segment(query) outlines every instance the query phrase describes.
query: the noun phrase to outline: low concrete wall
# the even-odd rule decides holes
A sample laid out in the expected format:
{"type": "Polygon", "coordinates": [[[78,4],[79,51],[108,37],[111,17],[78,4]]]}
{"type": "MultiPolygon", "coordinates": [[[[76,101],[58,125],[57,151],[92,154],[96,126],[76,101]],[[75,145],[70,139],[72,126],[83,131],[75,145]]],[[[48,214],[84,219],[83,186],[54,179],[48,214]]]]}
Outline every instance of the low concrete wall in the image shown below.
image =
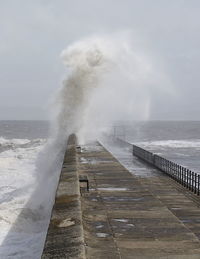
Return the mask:
{"type": "Polygon", "coordinates": [[[44,250],[42,256],[43,259],[50,258],[60,258],[58,259],[67,258],[78,258],[82,259],[85,258],[85,251],[84,242],[81,210],[80,193],[79,180],[77,168],[76,145],[76,135],[71,135],[68,140],[67,149],[65,155],[61,173],[56,195],[55,201],[45,243],[44,250]]]}

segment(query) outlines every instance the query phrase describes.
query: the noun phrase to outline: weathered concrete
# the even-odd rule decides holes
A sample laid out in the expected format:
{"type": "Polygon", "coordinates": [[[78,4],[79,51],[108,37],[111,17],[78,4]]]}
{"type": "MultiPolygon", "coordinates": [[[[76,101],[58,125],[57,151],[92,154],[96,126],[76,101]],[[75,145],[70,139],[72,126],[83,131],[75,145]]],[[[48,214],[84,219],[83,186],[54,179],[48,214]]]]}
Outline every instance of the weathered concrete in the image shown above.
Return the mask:
{"type": "Polygon", "coordinates": [[[81,259],[85,258],[85,251],[83,235],[82,220],[81,210],[80,195],[80,191],[77,168],[76,147],[76,139],[73,134],[69,139],[61,173],[60,179],[56,194],[55,203],[53,209],[44,249],[42,257],[44,259],[56,258],[60,259],[69,258],[75,259],[79,258],[81,259]]]}
{"type": "Polygon", "coordinates": [[[199,198],[188,192],[181,186],[171,179],[157,171],[144,164],[140,165],[139,161],[135,158],[135,167],[134,172],[142,170],[142,174],[133,175],[127,170],[106,150],[98,143],[82,146],[81,150],[76,148],[76,141],[75,136],[71,136],[68,143],[57,192],[42,258],[74,258],[81,259],[85,258],[92,259],[115,259],[119,258],[127,259],[131,258],[144,259],[196,259],[200,258],[200,205],[199,198]],[[85,183],[79,184],[79,175],[86,176],[89,180],[90,189],[88,193],[85,183]],[[150,173],[150,177],[146,176],[150,173]]]}
{"type": "Polygon", "coordinates": [[[81,197],[83,221],[85,244],[86,242],[86,258],[95,259],[105,258],[148,259],[164,258],[173,259],[195,259],[200,258],[200,210],[198,200],[192,199],[193,195],[190,195],[177,184],[167,177],[161,175],[149,177],[137,177],[133,175],[127,170],[108,152],[100,145],[100,144],[96,143],[95,144],[83,146],[81,152],[79,152],[79,174],[87,175],[90,185],[90,192],[83,192],[81,197]]]}

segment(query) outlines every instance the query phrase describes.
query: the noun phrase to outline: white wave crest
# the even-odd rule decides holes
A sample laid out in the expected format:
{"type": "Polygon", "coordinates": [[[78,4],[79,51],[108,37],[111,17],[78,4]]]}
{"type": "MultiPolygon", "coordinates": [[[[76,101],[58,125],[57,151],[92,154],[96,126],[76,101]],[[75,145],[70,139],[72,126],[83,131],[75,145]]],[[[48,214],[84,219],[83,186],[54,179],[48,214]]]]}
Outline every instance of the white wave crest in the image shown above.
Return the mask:
{"type": "Polygon", "coordinates": [[[29,143],[31,141],[28,139],[18,139],[12,138],[14,139],[9,139],[2,137],[0,137],[0,145],[21,145],[29,143]]]}
{"type": "Polygon", "coordinates": [[[200,148],[200,139],[197,139],[193,140],[170,140],[154,141],[150,141],[138,142],[135,144],[140,145],[147,147],[153,148],[154,147],[158,147],[163,148],[161,147],[176,148],[200,148]]]}

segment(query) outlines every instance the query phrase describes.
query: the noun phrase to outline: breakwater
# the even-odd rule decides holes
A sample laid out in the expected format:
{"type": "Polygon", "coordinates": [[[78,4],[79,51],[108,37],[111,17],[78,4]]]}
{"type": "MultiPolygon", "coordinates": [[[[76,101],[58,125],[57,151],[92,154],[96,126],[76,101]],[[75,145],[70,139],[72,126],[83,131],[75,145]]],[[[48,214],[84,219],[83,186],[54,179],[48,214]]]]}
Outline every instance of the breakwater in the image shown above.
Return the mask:
{"type": "Polygon", "coordinates": [[[71,135],[68,140],[67,147],[63,163],[59,182],[56,193],[55,202],[54,207],[53,205],[52,213],[48,230],[45,245],[42,256],[42,259],[57,258],[65,258],[78,259],[76,258],[85,259],[85,251],[83,234],[82,219],[79,179],[77,165],[76,135],[71,135]]]}
{"type": "Polygon", "coordinates": [[[69,139],[58,186],[42,258],[48,259],[52,258],[93,259],[107,258],[120,259],[135,259],[166,258],[173,259],[177,258],[186,259],[190,258],[197,259],[200,253],[199,200],[197,196],[192,193],[188,196],[187,190],[158,169],[152,169],[155,173],[151,174],[152,166],[132,155],[132,164],[133,172],[128,171],[119,161],[98,142],[77,146],[76,138],[73,134],[69,139]],[[145,174],[137,176],[134,172],[145,172],[145,174]],[[85,180],[89,182],[88,190],[85,180]],[[80,185],[79,180],[84,180],[80,185]]]}
{"type": "Polygon", "coordinates": [[[86,253],[86,258],[91,259],[148,259],[152,258],[156,259],[178,259],[195,259],[199,258],[200,249],[198,220],[200,211],[197,204],[185,196],[185,188],[176,188],[180,185],[155,168],[154,175],[150,174],[151,167],[133,156],[132,161],[133,172],[145,171],[148,176],[142,177],[129,172],[119,161],[98,142],[95,142],[81,146],[81,152],[78,153],[78,162],[79,174],[88,177],[90,187],[89,192],[82,193],[81,200],[82,208],[83,224],[86,253]]]}

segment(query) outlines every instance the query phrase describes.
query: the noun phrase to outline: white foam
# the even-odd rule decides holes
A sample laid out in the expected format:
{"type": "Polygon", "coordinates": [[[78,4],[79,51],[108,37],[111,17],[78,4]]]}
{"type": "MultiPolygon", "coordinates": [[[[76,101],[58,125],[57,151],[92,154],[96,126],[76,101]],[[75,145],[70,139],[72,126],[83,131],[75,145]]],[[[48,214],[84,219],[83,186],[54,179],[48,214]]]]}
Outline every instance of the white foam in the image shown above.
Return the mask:
{"type": "Polygon", "coordinates": [[[11,139],[7,139],[3,137],[0,137],[0,145],[16,144],[25,144],[29,142],[31,141],[28,139],[17,139],[15,138],[11,139]]]}
{"type": "MultiPolygon", "coordinates": [[[[35,163],[37,155],[43,147],[45,140],[38,141],[32,141],[32,145],[23,148],[17,146],[31,143],[31,141],[26,139],[8,139],[0,138],[1,145],[11,145],[12,147],[0,153],[0,170],[1,174],[0,189],[0,201],[1,205],[0,210],[0,245],[1,243],[0,252],[0,258],[7,258],[15,254],[15,258],[23,258],[23,253],[30,251],[30,247],[34,247],[31,251],[38,250],[38,245],[36,241],[43,237],[45,233],[42,233],[41,226],[42,218],[37,220],[38,211],[32,211],[29,209],[24,209],[32,194],[36,184],[35,163]],[[16,224],[18,217],[22,213],[25,215],[21,217],[20,223],[16,224]],[[37,225],[32,223],[37,221],[37,225]],[[17,254],[21,251],[21,253],[17,254]]],[[[33,251],[34,256],[36,256],[33,251]]]]}
{"type": "Polygon", "coordinates": [[[200,139],[197,139],[193,140],[172,140],[148,141],[132,143],[137,145],[139,146],[142,146],[151,148],[156,147],[160,147],[179,148],[200,148],[200,139]]]}

